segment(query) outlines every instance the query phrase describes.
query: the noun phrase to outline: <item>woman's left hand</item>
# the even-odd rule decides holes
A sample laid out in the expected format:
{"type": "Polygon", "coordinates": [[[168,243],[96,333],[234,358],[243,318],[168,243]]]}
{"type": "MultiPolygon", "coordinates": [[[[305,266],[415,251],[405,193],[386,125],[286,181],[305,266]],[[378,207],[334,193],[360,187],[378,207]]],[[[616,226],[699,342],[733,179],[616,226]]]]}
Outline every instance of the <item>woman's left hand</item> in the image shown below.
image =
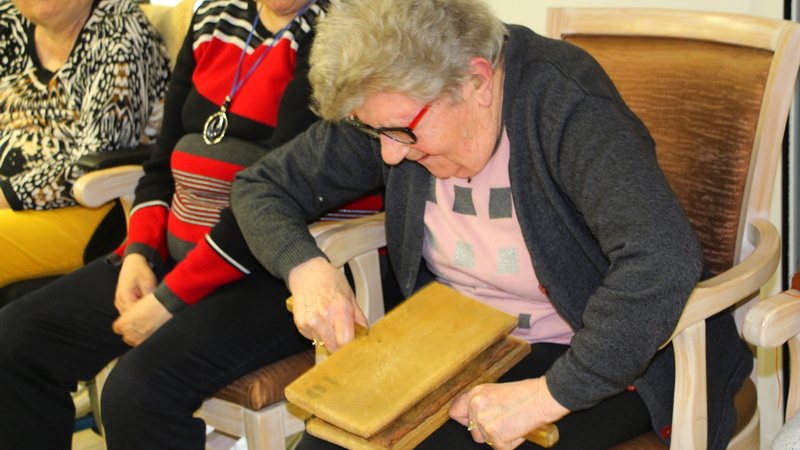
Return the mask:
{"type": "Polygon", "coordinates": [[[152,293],[145,296],[140,300],[135,303],[116,319],[112,326],[114,333],[121,335],[125,343],[133,347],[138,346],[151,335],[167,321],[172,318],[172,314],[157,299],[152,293]]]}
{"type": "Polygon", "coordinates": [[[524,436],[532,430],[547,423],[553,423],[570,412],[554,399],[547,388],[545,377],[514,382],[479,385],[457,398],[449,410],[450,417],[467,427],[472,423],[476,426],[471,432],[474,440],[479,443],[486,442],[497,450],[509,450],[515,448],[524,442],[524,436]]]}

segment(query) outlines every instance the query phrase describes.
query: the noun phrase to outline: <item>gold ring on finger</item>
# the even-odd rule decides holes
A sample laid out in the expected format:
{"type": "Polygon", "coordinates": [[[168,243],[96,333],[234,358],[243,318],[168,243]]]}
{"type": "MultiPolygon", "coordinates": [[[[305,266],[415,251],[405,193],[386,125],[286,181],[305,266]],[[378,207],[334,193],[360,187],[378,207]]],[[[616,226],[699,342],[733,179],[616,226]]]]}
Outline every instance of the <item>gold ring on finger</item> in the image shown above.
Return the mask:
{"type": "Polygon", "coordinates": [[[467,430],[470,431],[477,429],[477,427],[474,421],[469,421],[468,425],[467,430]]]}

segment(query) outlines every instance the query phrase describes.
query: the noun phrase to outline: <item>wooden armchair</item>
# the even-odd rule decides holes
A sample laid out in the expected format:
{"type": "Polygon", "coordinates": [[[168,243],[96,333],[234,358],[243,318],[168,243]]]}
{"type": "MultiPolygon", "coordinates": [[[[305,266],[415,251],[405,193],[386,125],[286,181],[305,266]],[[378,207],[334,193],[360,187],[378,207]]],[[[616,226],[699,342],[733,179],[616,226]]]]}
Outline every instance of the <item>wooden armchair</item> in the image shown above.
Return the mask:
{"type": "MultiPolygon", "coordinates": [[[[671,448],[683,450],[707,448],[706,352],[705,319],[754,297],[777,269],[780,257],[779,233],[767,219],[777,163],[800,59],[800,25],[790,22],[723,14],[657,10],[590,9],[550,9],[548,36],[565,40],[587,50],[603,66],[632,110],[644,121],[654,137],[659,162],[699,237],[713,277],[697,285],[672,336],[663,346],[672,343],[675,349],[676,375],[672,430],[657,430],[661,433],[671,432],[671,448]]],[[[753,382],[748,379],[736,398],[738,419],[729,449],[753,449],[759,447],[759,420],[753,382]]],[[[667,447],[653,431],[614,448],[621,449],[658,449],[667,447]]],[[[382,236],[372,247],[386,243],[382,236]]],[[[359,241],[367,246],[367,236],[359,241]]]]}
{"type": "MultiPolygon", "coordinates": [[[[675,346],[676,378],[671,449],[705,449],[707,438],[705,319],[753,297],[774,272],[779,262],[779,234],[767,220],[774,179],[800,58],[800,27],[796,23],[737,15],[661,10],[611,9],[553,9],[548,11],[548,35],[580,46],[597,59],[614,82],[623,98],[648,127],[656,141],[657,159],[701,240],[707,264],[715,276],[697,285],[670,341],[675,346]]],[[[739,421],[729,448],[758,448],[758,417],[753,386],[749,379],[737,398],[739,421]]],[[[621,448],[657,448],[665,446],[652,434],[621,448]]]]}
{"type": "MultiPolygon", "coordinates": [[[[746,340],[753,345],[765,348],[777,348],[788,343],[790,368],[789,395],[786,404],[785,421],[789,422],[800,408],[800,271],[793,276],[790,289],[760,301],[746,315],[743,326],[743,333],[746,340]]],[[[800,439],[800,429],[796,429],[797,439],[800,439]]]]}
{"type": "MultiPolygon", "coordinates": [[[[284,388],[314,364],[315,356],[311,350],[268,365],[241,378],[207,399],[198,413],[215,431],[206,438],[211,448],[231,448],[240,437],[246,439],[248,449],[285,450],[286,438],[303,430],[307,414],[298,408],[294,408],[285,401],[284,388]]],[[[337,267],[349,265],[355,284],[356,296],[371,324],[384,315],[379,263],[377,249],[386,245],[383,235],[383,214],[375,216],[341,222],[318,222],[309,227],[319,246],[337,267]]],[[[73,188],[73,195],[84,206],[95,207],[117,199],[121,202],[127,216],[130,212],[135,187],[143,173],[141,166],[128,165],[91,172],[78,179],[73,188]]],[[[94,380],[89,386],[92,408],[99,428],[102,432],[100,396],[104,382],[113,367],[113,361],[94,380]]],[[[325,348],[318,348],[317,360],[326,357],[325,348]]]]}
{"type": "MultiPolygon", "coordinates": [[[[309,351],[269,365],[243,377],[220,391],[204,402],[199,414],[208,424],[225,433],[246,438],[249,450],[260,449],[285,450],[285,438],[304,430],[309,414],[287,402],[284,392],[285,387],[314,364],[315,358],[309,351]]],[[[318,222],[310,226],[310,230],[315,237],[317,244],[328,256],[334,266],[342,268],[348,264],[353,277],[357,299],[369,322],[374,323],[384,315],[383,297],[380,274],[378,249],[386,245],[383,229],[383,213],[373,216],[339,222],[318,222]]],[[[325,348],[318,347],[315,361],[323,360],[329,354],[325,348]]]]}

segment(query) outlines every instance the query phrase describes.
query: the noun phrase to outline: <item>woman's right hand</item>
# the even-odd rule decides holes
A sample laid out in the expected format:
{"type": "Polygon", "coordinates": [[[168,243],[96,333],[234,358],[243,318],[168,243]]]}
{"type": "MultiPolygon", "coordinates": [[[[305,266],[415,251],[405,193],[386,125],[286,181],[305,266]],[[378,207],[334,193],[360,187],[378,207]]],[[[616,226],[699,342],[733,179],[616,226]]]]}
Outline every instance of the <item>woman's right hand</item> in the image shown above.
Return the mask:
{"type": "Polygon", "coordinates": [[[322,343],[332,353],[354,338],[354,322],[368,328],[367,319],[359,307],[354,294],[344,274],[322,257],[317,257],[298,265],[289,272],[288,279],[289,288],[292,293],[294,319],[299,331],[307,338],[322,343]]]}
{"type": "Polygon", "coordinates": [[[124,259],[121,267],[116,290],[114,303],[120,315],[124,314],[132,305],[140,299],[152,293],[155,289],[157,285],[157,278],[143,255],[135,254],[128,254],[124,259]]]}
{"type": "Polygon", "coordinates": [[[516,448],[524,442],[524,436],[532,430],[544,424],[553,423],[571,412],[561,405],[551,394],[546,383],[546,377],[536,378],[504,383],[490,383],[477,386],[456,398],[449,410],[450,417],[467,427],[476,443],[491,442],[493,447],[498,450],[508,450],[516,448]]]}

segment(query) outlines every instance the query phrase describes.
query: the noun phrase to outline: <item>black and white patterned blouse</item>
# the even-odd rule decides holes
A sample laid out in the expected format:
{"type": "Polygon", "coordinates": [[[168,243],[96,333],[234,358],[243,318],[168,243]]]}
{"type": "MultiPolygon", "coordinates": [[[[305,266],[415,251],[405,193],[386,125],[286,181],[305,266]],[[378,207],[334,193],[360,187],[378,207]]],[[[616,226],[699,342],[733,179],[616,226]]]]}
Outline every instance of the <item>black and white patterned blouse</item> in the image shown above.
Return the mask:
{"type": "Polygon", "coordinates": [[[65,181],[75,176],[72,168],[80,157],[89,153],[111,151],[147,142],[155,138],[162,116],[163,101],[169,75],[168,57],[162,41],[138,6],[128,0],[99,0],[79,35],[68,60],[57,72],[51,72],[41,66],[33,42],[34,25],[23,17],[10,0],[0,0],[0,188],[14,210],[43,210],[75,205],[65,181]]]}

